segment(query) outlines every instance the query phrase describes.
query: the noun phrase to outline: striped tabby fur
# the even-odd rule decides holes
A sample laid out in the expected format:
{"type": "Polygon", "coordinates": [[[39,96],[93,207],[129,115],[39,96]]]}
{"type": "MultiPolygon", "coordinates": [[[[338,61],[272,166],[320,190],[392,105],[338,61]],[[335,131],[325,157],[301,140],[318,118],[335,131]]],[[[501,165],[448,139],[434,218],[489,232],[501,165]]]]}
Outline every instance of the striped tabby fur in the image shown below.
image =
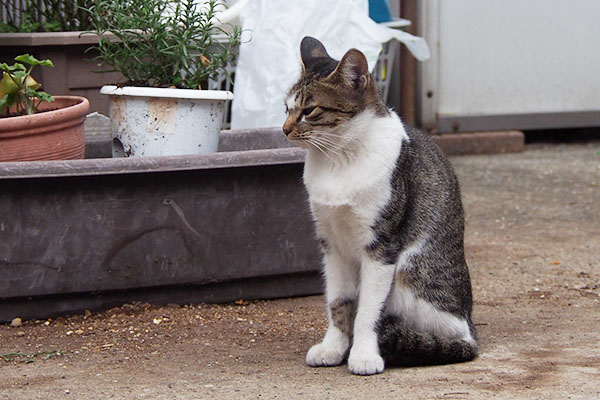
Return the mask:
{"type": "Polygon", "coordinates": [[[289,139],[308,149],[304,175],[312,212],[323,253],[329,325],[323,341],[309,349],[306,360],[310,366],[336,366],[347,360],[350,373],[365,375],[381,373],[386,365],[419,365],[468,361],[478,356],[475,329],[471,319],[472,300],[470,279],[463,248],[464,218],[457,179],[448,161],[428,135],[415,130],[405,129],[397,115],[386,107],[381,100],[363,54],[355,49],[349,50],[339,62],[331,58],[318,40],[306,36],[301,44],[302,75],[290,91],[286,100],[287,117],[283,130],[289,139]]]}

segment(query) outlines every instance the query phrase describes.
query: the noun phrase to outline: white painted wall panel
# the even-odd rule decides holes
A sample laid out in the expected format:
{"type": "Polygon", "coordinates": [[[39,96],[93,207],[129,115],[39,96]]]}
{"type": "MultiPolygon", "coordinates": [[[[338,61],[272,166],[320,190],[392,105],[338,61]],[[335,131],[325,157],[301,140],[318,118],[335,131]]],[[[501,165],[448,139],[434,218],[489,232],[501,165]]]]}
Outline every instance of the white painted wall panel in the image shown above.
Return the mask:
{"type": "Polygon", "coordinates": [[[600,0],[576,0],[572,1],[544,0],[426,0],[420,12],[438,15],[422,15],[423,32],[434,53],[431,61],[435,67],[424,67],[421,83],[426,122],[441,116],[480,116],[503,114],[558,113],[600,110],[600,0]],[[436,95],[426,96],[428,86],[436,95]],[[438,24],[437,29],[432,29],[431,24],[438,24]],[[434,45],[439,39],[439,46],[434,45]]]}

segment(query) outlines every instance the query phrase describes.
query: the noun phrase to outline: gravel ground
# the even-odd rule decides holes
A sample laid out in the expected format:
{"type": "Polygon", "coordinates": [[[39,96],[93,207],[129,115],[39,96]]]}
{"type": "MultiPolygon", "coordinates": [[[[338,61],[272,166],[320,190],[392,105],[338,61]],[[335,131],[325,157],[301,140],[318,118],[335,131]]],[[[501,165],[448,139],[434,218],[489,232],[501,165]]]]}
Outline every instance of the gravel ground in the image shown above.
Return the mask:
{"type": "Polygon", "coordinates": [[[466,252],[472,275],[475,302],[474,316],[481,338],[482,355],[473,362],[454,365],[388,370],[383,374],[370,377],[351,376],[345,366],[330,368],[310,368],[303,363],[306,350],[322,336],[327,324],[322,296],[218,305],[201,304],[159,307],[146,304],[127,304],[111,310],[40,321],[25,321],[22,326],[0,325],[0,399],[276,399],[363,399],[367,398],[426,399],[600,399],[600,141],[583,144],[528,145],[525,153],[487,156],[463,156],[452,159],[462,184],[467,219],[466,252]]]}

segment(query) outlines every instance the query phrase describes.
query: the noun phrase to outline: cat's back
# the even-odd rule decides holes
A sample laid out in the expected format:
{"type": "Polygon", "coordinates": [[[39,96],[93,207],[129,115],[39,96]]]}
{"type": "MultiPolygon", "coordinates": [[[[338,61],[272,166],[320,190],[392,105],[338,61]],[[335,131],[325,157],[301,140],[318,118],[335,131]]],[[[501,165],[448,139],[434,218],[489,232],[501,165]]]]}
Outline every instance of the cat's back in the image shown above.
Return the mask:
{"type": "Polygon", "coordinates": [[[459,185],[455,173],[447,157],[430,134],[418,129],[406,127],[405,131],[408,138],[408,143],[404,150],[404,154],[407,158],[411,158],[410,162],[416,167],[413,172],[418,176],[419,172],[423,172],[421,179],[444,179],[440,183],[444,183],[443,187],[459,185]]]}
{"type": "Polygon", "coordinates": [[[463,217],[462,204],[458,179],[448,158],[436,143],[431,135],[421,130],[413,128],[405,128],[408,139],[403,146],[402,151],[396,164],[391,184],[398,190],[405,192],[404,200],[414,207],[423,208],[431,214],[429,219],[439,220],[442,215],[447,222],[446,218],[452,218],[458,220],[454,222],[461,222],[463,217]]]}

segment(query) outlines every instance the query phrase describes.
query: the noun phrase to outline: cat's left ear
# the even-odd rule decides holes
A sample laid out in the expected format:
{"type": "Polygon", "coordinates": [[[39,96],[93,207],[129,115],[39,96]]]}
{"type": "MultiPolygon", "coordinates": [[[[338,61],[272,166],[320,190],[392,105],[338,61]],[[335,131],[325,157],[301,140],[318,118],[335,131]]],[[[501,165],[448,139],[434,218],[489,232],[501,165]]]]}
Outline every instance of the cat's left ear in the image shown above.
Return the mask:
{"type": "Polygon", "coordinates": [[[345,85],[355,90],[364,89],[369,85],[371,79],[366,58],[362,52],[356,49],[350,49],[343,57],[334,71],[329,75],[328,79],[338,79],[345,85]]]}
{"type": "Polygon", "coordinates": [[[312,37],[307,36],[302,39],[300,48],[302,68],[305,73],[315,61],[319,59],[326,58],[330,58],[323,44],[318,40],[312,37]]]}

